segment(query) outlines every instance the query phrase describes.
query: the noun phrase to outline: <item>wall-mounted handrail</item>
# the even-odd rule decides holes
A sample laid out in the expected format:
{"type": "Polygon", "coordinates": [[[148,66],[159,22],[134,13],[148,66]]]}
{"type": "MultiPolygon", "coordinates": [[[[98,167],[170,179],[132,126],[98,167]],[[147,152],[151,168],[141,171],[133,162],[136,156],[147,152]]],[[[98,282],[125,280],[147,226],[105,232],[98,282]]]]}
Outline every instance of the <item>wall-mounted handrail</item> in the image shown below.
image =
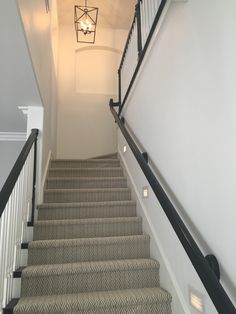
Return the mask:
{"type": "Polygon", "coordinates": [[[12,169],[0,192],[0,219],[2,215],[7,203],[15,185],[18,178],[27,158],[32,147],[35,142],[34,163],[34,176],[33,180],[34,182],[33,191],[34,189],[33,196],[33,203],[35,199],[35,193],[36,171],[36,145],[38,133],[38,129],[32,129],[31,133],[25,144],[12,169]]]}
{"type": "MultiPolygon", "coordinates": [[[[143,61],[151,40],[156,29],[156,28],[167,2],[167,0],[161,0],[158,5],[158,1],[155,1],[156,4],[147,8],[145,6],[145,2],[150,3],[151,5],[152,0],[148,2],[145,0],[138,0],[136,7],[134,18],[128,36],[118,71],[118,79],[119,85],[118,90],[119,106],[120,104],[119,116],[126,102],[132,88],[138,73],[143,61]],[[123,85],[122,74],[127,55],[130,50],[134,49],[130,44],[133,31],[135,26],[137,29],[137,36],[135,32],[137,43],[137,62],[135,66],[134,71],[131,76],[131,78],[126,88],[123,85]],[[142,34],[143,30],[146,26],[145,23],[147,23],[151,24],[150,31],[148,28],[148,34],[146,38],[143,38],[142,34]],[[156,12],[153,21],[149,17],[153,12],[156,12]],[[152,11],[151,12],[144,12],[146,10],[152,11]],[[146,13],[148,17],[144,17],[146,13]],[[142,8],[144,8],[142,15],[142,8]]],[[[131,51],[131,58],[135,57],[135,52],[131,51]]],[[[128,63],[130,62],[134,62],[134,60],[130,59],[128,63]]]]}
{"type": "Polygon", "coordinates": [[[216,258],[212,255],[204,256],[196,242],[175,208],[162,187],[160,183],[151,169],[147,161],[132,138],[119,117],[118,114],[114,108],[118,104],[114,104],[112,99],[110,102],[110,109],[115,120],[126,140],[129,146],[141,168],[151,187],[166,215],[170,223],[184,248],[191,262],[199,276],[219,314],[236,314],[236,309],[220,282],[219,279],[219,272],[216,258]],[[215,265],[212,267],[211,262],[215,265]]]}

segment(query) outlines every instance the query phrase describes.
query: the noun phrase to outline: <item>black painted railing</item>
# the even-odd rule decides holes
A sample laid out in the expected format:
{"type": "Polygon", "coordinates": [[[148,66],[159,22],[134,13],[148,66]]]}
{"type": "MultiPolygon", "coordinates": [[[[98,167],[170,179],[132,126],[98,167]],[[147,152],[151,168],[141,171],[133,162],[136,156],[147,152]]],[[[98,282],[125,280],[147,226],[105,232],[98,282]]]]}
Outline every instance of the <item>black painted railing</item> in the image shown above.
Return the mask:
{"type": "Polygon", "coordinates": [[[134,17],[128,36],[118,71],[118,83],[119,115],[120,115],[129,95],[134,83],[143,61],[152,38],[167,2],[167,0],[138,0],[137,4],[135,8],[135,13],[134,17]]]}
{"type": "Polygon", "coordinates": [[[119,103],[114,103],[112,99],[110,102],[110,109],[115,120],[127,142],[137,161],[149,183],[160,204],[183,247],[200,278],[219,314],[236,314],[236,309],[220,282],[220,269],[216,257],[213,255],[204,256],[199,247],[178,213],[176,209],[162,187],[160,183],[148,164],[147,153],[143,154],[139,149],[124,125],[124,120],[119,117],[117,112],[114,107],[119,107],[119,103]]]}

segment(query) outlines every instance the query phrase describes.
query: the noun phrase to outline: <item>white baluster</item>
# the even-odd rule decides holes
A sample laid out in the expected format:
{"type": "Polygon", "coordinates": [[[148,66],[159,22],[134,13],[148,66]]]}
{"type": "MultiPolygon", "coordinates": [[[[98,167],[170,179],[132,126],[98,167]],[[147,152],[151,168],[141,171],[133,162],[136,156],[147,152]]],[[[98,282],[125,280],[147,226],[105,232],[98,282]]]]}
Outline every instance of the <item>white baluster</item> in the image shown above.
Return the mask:
{"type": "Polygon", "coordinates": [[[0,219],[0,250],[1,254],[0,265],[0,314],[3,308],[9,303],[12,298],[13,292],[13,283],[14,285],[13,272],[20,266],[21,254],[21,245],[23,238],[24,229],[27,225],[27,221],[30,216],[29,211],[29,204],[32,198],[33,171],[34,159],[34,146],[33,146],[23,167],[7,203],[0,219]]]}

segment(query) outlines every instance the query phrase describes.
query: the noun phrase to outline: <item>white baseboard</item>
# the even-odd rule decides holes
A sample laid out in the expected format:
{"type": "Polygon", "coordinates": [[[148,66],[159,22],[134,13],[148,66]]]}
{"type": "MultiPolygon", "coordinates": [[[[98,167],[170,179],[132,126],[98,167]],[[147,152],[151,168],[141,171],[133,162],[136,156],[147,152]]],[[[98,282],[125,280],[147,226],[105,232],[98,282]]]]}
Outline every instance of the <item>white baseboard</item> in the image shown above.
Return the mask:
{"type": "MultiPolygon", "coordinates": [[[[136,202],[140,210],[141,208],[142,213],[138,212],[142,217],[144,222],[143,225],[144,232],[150,235],[152,240],[155,244],[155,247],[159,250],[159,254],[164,264],[165,265],[161,265],[162,271],[166,270],[166,274],[169,278],[169,280],[172,284],[173,288],[171,292],[173,297],[173,294],[175,294],[175,298],[173,298],[173,302],[177,305],[175,307],[173,303],[173,314],[181,312],[175,311],[174,307],[178,308],[182,308],[182,313],[187,314],[191,314],[187,305],[184,297],[182,293],[170,264],[164,250],[162,245],[158,237],[157,233],[150,217],[147,209],[139,192],[134,179],[129,169],[125,159],[121,150],[118,147],[118,152],[119,158],[122,164],[127,176],[128,183],[132,190],[132,194],[136,202]]],[[[150,253],[154,256],[157,255],[155,251],[150,253]]]]}
{"type": "Polygon", "coordinates": [[[13,278],[13,284],[12,299],[17,299],[21,297],[21,278],[13,278]]]}
{"type": "Polygon", "coordinates": [[[43,173],[40,189],[40,195],[39,202],[42,203],[43,201],[43,194],[45,185],[47,178],[48,171],[49,167],[52,154],[52,152],[50,149],[48,156],[45,168],[43,173]]]}

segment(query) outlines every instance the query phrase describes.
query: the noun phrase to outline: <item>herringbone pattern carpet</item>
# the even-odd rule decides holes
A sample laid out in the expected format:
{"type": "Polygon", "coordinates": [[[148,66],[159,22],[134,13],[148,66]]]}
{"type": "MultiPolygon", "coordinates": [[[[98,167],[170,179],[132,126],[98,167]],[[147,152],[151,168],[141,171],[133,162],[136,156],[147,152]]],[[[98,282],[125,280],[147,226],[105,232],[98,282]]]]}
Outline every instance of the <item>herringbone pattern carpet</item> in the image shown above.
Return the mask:
{"type": "Polygon", "coordinates": [[[159,287],[159,262],[150,258],[150,239],[148,235],[142,234],[142,219],[136,216],[135,202],[131,200],[131,194],[118,159],[113,156],[109,159],[71,160],[52,160],[50,167],[44,195],[44,203],[38,207],[39,212],[38,219],[34,227],[34,240],[29,244],[28,265],[22,272],[22,279],[21,298],[13,312],[17,314],[45,314],[49,313],[62,314],[70,313],[99,314],[171,314],[171,295],[159,287]]]}

